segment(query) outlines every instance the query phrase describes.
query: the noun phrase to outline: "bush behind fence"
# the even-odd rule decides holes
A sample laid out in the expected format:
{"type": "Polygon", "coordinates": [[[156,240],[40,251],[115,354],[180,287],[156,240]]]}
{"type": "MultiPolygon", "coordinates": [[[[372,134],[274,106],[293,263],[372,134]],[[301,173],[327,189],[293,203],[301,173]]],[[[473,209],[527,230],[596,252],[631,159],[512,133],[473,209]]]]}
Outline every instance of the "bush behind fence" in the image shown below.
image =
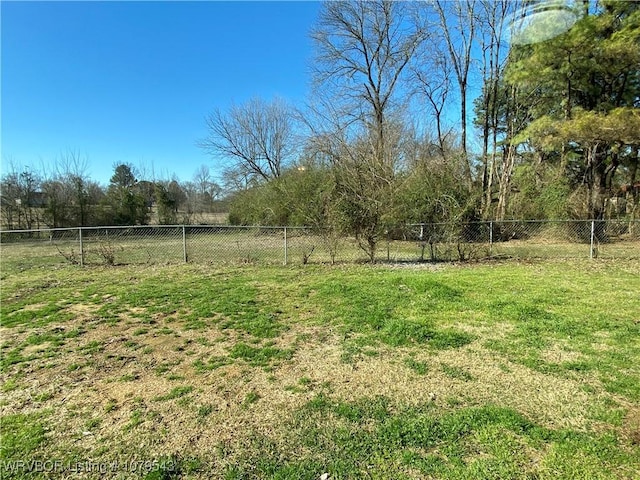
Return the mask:
{"type": "MultiPolygon", "coordinates": [[[[83,265],[100,265],[192,262],[199,263],[285,263],[363,262],[369,259],[367,253],[359,247],[357,239],[340,235],[328,230],[320,231],[302,227],[185,226],[87,227],[80,228],[1,231],[0,236],[3,261],[21,265],[68,263],[83,265]]],[[[378,238],[376,260],[393,262],[446,261],[465,261],[489,258],[605,258],[640,259],[640,221],[616,221],[521,221],[415,224],[378,238]]]]}

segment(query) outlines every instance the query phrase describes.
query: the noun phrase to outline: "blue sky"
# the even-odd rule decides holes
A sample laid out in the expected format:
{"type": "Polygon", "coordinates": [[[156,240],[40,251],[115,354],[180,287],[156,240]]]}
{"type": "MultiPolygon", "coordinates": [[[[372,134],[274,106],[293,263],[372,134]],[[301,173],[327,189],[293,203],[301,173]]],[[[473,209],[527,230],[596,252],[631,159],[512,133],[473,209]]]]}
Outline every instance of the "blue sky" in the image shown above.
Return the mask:
{"type": "Polygon", "coordinates": [[[166,178],[175,173],[181,180],[189,180],[199,165],[206,164],[215,172],[216,163],[196,145],[197,140],[206,135],[205,116],[216,108],[226,109],[232,102],[240,103],[256,95],[268,99],[279,96],[295,103],[302,103],[308,91],[309,69],[313,53],[309,32],[316,20],[320,4],[315,2],[1,2],[2,28],[2,83],[1,87],[2,117],[2,167],[30,165],[38,170],[51,168],[60,157],[72,152],[87,160],[87,175],[106,185],[116,163],[128,162],[147,170],[147,177],[166,178]]]}

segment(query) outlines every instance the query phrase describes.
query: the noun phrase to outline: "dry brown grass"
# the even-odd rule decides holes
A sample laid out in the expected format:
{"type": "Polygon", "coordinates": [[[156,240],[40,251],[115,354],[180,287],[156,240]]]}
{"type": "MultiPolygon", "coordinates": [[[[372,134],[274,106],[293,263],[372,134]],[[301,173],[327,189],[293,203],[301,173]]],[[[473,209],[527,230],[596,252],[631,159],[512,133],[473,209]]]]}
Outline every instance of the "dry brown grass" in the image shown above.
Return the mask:
{"type": "MultiPolygon", "coordinates": [[[[454,402],[467,405],[498,404],[511,407],[552,427],[585,428],[585,406],[589,401],[579,382],[542,374],[497,357],[477,342],[456,350],[418,353],[415,358],[428,364],[427,375],[418,375],[404,365],[401,359],[410,353],[409,349],[380,348],[375,356],[359,355],[353,363],[343,362],[341,340],[336,332],[316,326],[294,325],[276,342],[281,347],[293,346],[297,338],[304,337],[293,358],[269,371],[237,362],[200,374],[192,364],[197,358],[223,355],[236,341],[233,335],[214,328],[203,331],[181,329],[165,318],[143,335],[133,333],[142,326],[131,315],[123,315],[128,320],[113,324],[98,321],[92,316],[95,306],[77,304],[69,308],[75,316],[64,328],[85,328],[87,333],[68,342],[58,358],[32,361],[22,373],[20,387],[5,394],[2,415],[50,408],[56,413],[50,434],[59,445],[71,445],[87,452],[94,452],[105,445],[156,451],[159,455],[187,451],[203,457],[222,444],[233,444],[244,441],[247,432],[260,432],[273,438],[283,435],[287,412],[295,411],[322,389],[328,389],[335,398],[349,401],[379,395],[389,398],[394,404],[417,405],[431,401],[445,405],[454,402]],[[182,400],[156,401],[179,385],[191,385],[195,389],[182,400]],[[468,372],[474,379],[467,381],[449,377],[440,367],[442,363],[468,372]],[[243,403],[249,392],[256,392],[261,398],[248,406],[243,403]],[[127,429],[135,412],[140,412],[141,425],[127,429]],[[198,407],[209,405],[212,413],[199,419],[198,407]],[[101,420],[97,428],[87,431],[87,422],[93,418],[101,420]],[[175,333],[167,334],[152,333],[162,326],[173,329],[175,333]],[[87,354],[82,349],[97,343],[101,350],[87,354]],[[305,387],[295,391],[287,387],[299,385],[300,378],[306,378],[305,387]],[[159,376],[157,367],[167,365],[168,371],[159,376]],[[134,350],[126,345],[129,340],[140,344],[134,350]],[[51,397],[43,401],[35,400],[44,393],[51,397]],[[207,339],[207,346],[197,341],[202,338],[207,339]],[[69,370],[69,365],[80,365],[76,370],[69,370]]],[[[20,342],[33,332],[4,332],[5,341],[20,342]]],[[[28,347],[38,351],[47,350],[47,343],[28,347]]]]}

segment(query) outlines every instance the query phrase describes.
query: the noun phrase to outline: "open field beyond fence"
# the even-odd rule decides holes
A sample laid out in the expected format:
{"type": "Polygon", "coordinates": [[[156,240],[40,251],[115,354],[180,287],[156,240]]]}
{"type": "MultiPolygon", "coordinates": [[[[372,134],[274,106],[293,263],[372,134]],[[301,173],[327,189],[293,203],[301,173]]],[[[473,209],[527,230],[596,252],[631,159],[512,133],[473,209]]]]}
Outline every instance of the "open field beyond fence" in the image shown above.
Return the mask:
{"type": "Polygon", "coordinates": [[[0,473],[2,478],[289,479],[639,479],[640,470],[640,260],[587,259],[482,262],[477,264],[277,265],[158,264],[81,267],[71,264],[7,261],[3,250],[1,303],[0,422],[0,473]]]}

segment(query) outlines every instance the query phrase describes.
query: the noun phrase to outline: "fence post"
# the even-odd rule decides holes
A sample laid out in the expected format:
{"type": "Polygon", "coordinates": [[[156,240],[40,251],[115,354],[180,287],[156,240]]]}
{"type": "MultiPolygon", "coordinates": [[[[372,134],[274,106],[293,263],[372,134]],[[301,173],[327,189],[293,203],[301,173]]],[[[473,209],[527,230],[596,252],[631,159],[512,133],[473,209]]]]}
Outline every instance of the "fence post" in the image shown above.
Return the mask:
{"type": "Polygon", "coordinates": [[[493,221],[490,221],[490,226],[489,245],[489,257],[492,257],[493,236],[493,221]]]}
{"type": "Polygon", "coordinates": [[[595,220],[592,220],[591,223],[590,243],[590,259],[594,259],[594,242],[595,224],[595,220]]]}
{"type": "Polygon", "coordinates": [[[188,259],[187,254],[186,235],[186,229],[185,225],[182,225],[182,230],[183,250],[183,259],[184,263],[187,263],[188,259]]]}
{"type": "Polygon", "coordinates": [[[288,262],[288,244],[287,231],[287,227],[284,227],[284,265],[286,266],[288,262]]]}
{"type": "Polygon", "coordinates": [[[79,238],[80,258],[80,267],[84,266],[84,253],[83,242],[82,231],[82,227],[79,227],[79,238]]]}
{"type": "Polygon", "coordinates": [[[386,237],[387,251],[386,257],[387,255],[387,262],[390,262],[390,235],[387,229],[385,232],[386,237]]]}

